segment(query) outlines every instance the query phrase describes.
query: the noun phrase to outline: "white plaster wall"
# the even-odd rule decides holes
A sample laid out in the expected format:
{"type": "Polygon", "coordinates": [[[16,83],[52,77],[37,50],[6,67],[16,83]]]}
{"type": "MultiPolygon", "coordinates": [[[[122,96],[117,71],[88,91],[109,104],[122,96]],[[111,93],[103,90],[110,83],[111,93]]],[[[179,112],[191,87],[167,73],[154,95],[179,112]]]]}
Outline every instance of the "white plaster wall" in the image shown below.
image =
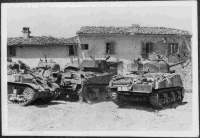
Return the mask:
{"type": "Polygon", "coordinates": [[[167,49],[167,45],[168,44],[164,43],[163,38],[167,38],[167,42],[172,42],[170,43],[176,42],[174,43],[179,43],[180,49],[181,50],[183,49],[184,45],[183,40],[184,42],[183,37],[179,36],[166,36],[162,35],[160,36],[152,35],[154,36],[146,35],[148,36],[142,35],[133,36],[125,35],[79,35],[79,37],[80,43],[85,44],[89,44],[89,50],[87,50],[79,51],[81,56],[83,52],[84,53],[86,57],[93,56],[98,57],[96,58],[102,57],[100,58],[108,56],[105,52],[106,50],[106,42],[113,41],[116,43],[115,48],[115,54],[111,55],[110,56],[121,59],[125,59],[132,60],[139,58],[141,58],[141,41],[150,41],[154,43],[153,50],[157,54],[164,54],[167,49]]]}
{"type": "Polygon", "coordinates": [[[16,47],[16,58],[44,58],[46,53],[46,57],[53,58],[63,58],[68,57],[68,46],[23,46],[19,47],[20,46],[16,47]]]}
{"type": "Polygon", "coordinates": [[[158,54],[162,56],[165,55],[163,59],[168,62],[173,63],[178,62],[184,60],[190,56],[188,55],[184,56],[184,51],[187,51],[185,44],[182,42],[184,42],[183,37],[179,36],[173,36],[167,35],[169,36],[163,35],[138,35],[134,36],[126,35],[79,35],[79,39],[81,44],[89,44],[89,50],[80,50],[78,51],[81,59],[83,54],[86,58],[92,56],[96,58],[104,58],[108,56],[110,56],[118,60],[118,59],[125,62],[125,68],[131,62],[137,59],[138,58],[147,58],[151,59],[156,57],[157,58],[156,54],[158,54]],[[141,42],[153,42],[153,53],[145,55],[141,55],[141,42]],[[179,43],[179,48],[181,52],[180,55],[182,57],[177,57],[178,53],[168,55],[167,53],[168,47],[167,43],[179,43]],[[106,49],[106,42],[111,42],[109,41],[114,41],[115,43],[115,54],[107,54],[105,53],[106,49]],[[166,40],[168,41],[164,41],[164,38],[168,39],[166,40]]]}
{"type": "Polygon", "coordinates": [[[92,57],[99,58],[104,58],[110,55],[110,56],[115,58],[118,59],[123,59],[132,60],[137,53],[138,57],[141,57],[138,52],[140,48],[140,47],[139,43],[137,39],[132,39],[134,38],[130,36],[116,35],[117,36],[111,35],[102,36],[100,35],[91,36],[93,35],[90,35],[86,36],[80,36],[79,38],[81,43],[84,44],[89,44],[89,50],[78,51],[81,52],[79,55],[83,55],[81,54],[84,53],[85,57],[94,56],[92,57]],[[111,42],[109,41],[113,41],[116,43],[115,48],[115,54],[106,54],[106,42],[111,42]],[[134,55],[132,54],[135,53],[134,55]]]}
{"type": "Polygon", "coordinates": [[[47,60],[50,61],[51,59],[57,63],[60,64],[61,68],[65,68],[64,67],[67,63],[71,63],[72,59],[74,62],[74,59],[77,60],[77,56],[69,56],[68,53],[68,46],[25,46],[19,47],[21,46],[16,46],[16,56],[11,58],[13,59],[12,60],[16,62],[19,60],[23,61],[25,63],[31,67],[32,68],[37,66],[40,60],[40,57],[43,61],[45,59],[45,55],[46,53],[47,60]]]}
{"type": "Polygon", "coordinates": [[[142,35],[135,36],[123,35],[80,35],[79,37],[80,43],[85,44],[89,44],[89,50],[87,50],[79,51],[81,56],[83,52],[85,56],[85,57],[94,56],[97,58],[107,57],[109,55],[105,53],[106,49],[106,42],[113,41],[116,43],[115,48],[115,54],[108,54],[111,56],[118,59],[122,59],[133,60],[138,58],[142,58],[141,53],[141,41],[150,41],[154,43],[153,50],[156,54],[164,54],[167,49],[167,46],[165,42],[164,44],[163,38],[166,37],[168,40],[168,42],[175,42],[179,43],[180,49],[182,49],[182,44],[183,40],[182,37],[175,36],[152,36],[146,35],[148,36],[142,35]]]}

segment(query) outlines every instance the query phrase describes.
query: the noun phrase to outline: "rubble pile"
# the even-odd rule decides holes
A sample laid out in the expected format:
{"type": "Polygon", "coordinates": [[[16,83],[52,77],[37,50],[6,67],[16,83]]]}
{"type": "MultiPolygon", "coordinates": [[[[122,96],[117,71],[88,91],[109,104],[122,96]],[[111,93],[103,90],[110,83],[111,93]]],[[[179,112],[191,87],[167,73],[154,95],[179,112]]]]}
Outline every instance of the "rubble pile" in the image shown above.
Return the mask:
{"type": "Polygon", "coordinates": [[[69,38],[57,38],[50,36],[46,37],[48,36],[43,36],[39,37],[31,37],[27,39],[22,37],[8,38],[8,44],[9,46],[16,45],[60,45],[71,44],[78,43],[78,41],[77,36],[69,38]]]}
{"type": "Polygon", "coordinates": [[[86,27],[81,27],[81,29],[76,33],[79,34],[123,34],[127,35],[144,34],[157,34],[180,35],[191,35],[190,32],[182,30],[170,28],[160,27],[132,27],[134,26],[128,27],[115,27],[111,26],[107,27],[99,26],[100,27],[92,26],[84,26],[86,27]]]}

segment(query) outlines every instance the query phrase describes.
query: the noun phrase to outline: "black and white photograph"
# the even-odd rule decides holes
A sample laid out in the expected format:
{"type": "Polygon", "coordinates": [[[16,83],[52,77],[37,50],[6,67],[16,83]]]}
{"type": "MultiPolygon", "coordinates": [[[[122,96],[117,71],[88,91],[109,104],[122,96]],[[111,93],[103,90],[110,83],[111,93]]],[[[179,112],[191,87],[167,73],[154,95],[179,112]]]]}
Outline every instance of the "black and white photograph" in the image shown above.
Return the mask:
{"type": "Polygon", "coordinates": [[[198,78],[198,48],[197,1],[107,1],[97,2],[41,2],[7,3],[1,4],[1,72],[2,136],[123,136],[134,137],[138,136],[153,137],[199,137],[199,101],[198,78]]]}

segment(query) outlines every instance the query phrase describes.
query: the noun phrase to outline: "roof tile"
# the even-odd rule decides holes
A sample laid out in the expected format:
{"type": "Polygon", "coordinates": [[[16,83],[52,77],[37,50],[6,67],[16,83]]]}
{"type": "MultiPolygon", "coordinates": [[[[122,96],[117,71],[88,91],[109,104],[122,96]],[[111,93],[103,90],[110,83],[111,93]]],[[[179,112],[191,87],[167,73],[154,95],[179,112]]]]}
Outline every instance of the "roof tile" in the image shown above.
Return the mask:
{"type": "Polygon", "coordinates": [[[31,37],[27,39],[26,39],[22,37],[18,37],[8,38],[7,40],[8,46],[19,45],[61,45],[76,44],[78,43],[78,38],[77,36],[69,38],[57,38],[49,36],[43,36],[39,37],[31,37]]]}
{"type": "Polygon", "coordinates": [[[192,34],[188,31],[176,29],[171,28],[159,27],[132,27],[134,26],[128,27],[122,27],[104,26],[105,27],[101,26],[97,27],[98,26],[84,26],[86,27],[81,27],[81,28],[78,32],[77,30],[77,34],[117,34],[134,35],[138,35],[142,34],[147,35],[190,35],[192,34]]]}

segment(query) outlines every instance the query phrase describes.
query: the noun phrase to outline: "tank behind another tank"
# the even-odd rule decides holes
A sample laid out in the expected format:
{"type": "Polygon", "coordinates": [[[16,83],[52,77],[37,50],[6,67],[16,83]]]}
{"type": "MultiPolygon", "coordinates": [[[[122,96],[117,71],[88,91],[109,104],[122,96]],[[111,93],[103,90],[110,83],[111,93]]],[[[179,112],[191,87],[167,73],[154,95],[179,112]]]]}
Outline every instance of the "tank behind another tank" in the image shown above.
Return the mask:
{"type": "Polygon", "coordinates": [[[89,103],[90,103],[94,101],[104,101],[109,100],[110,96],[108,92],[106,87],[109,85],[109,82],[113,76],[117,74],[117,64],[118,66],[119,62],[110,62],[107,60],[111,57],[108,57],[104,59],[95,59],[92,57],[91,56],[92,60],[83,60],[80,66],[80,70],[79,73],[81,77],[81,88],[79,92],[79,100],[81,101],[85,101],[89,103]]]}

